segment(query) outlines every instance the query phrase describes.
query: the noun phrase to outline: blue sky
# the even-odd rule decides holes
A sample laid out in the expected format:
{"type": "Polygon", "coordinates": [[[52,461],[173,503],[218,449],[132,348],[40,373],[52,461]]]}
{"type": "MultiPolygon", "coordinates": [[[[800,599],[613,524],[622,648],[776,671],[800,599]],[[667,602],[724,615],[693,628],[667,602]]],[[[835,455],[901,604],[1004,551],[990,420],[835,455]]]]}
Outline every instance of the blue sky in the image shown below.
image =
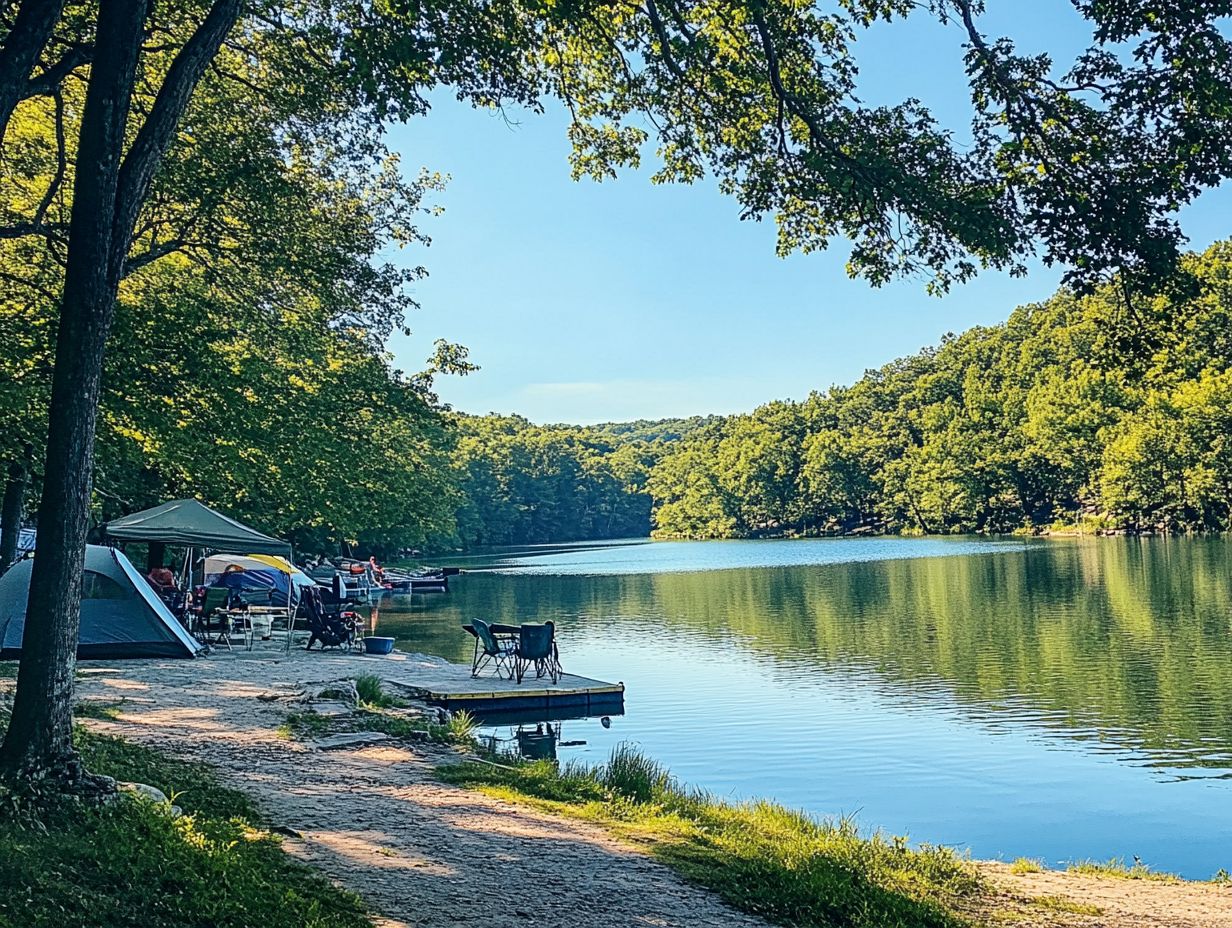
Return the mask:
{"type": "MultiPolygon", "coordinates": [[[[603,184],[570,181],[563,114],[513,114],[515,122],[438,96],[430,115],[393,129],[390,141],[410,173],[422,166],[451,175],[447,189],[433,199],[445,212],[423,223],[433,246],[395,259],[428,266],[430,277],[414,288],[422,307],[409,321],[414,335],[390,343],[399,367],[417,371],[438,337],[465,344],[482,370],[465,378],[441,378],[441,398],[465,412],[518,412],[537,422],[578,423],[747,411],[771,399],[800,398],[937,341],[943,333],[1002,321],[1015,305],[1044,298],[1056,288],[1061,271],[1037,265],[1025,280],[991,272],[941,298],[927,296],[923,281],[902,281],[877,289],[845,275],[846,246],[838,241],[825,253],[777,259],[773,222],[740,222],[736,204],[707,181],[690,186],[651,186],[648,167],[603,184]]],[[[970,121],[959,31],[920,15],[901,23],[877,25],[859,39],[860,94],[869,103],[890,103],[915,95],[961,135],[970,121]]],[[[1022,50],[1049,52],[1066,62],[1090,35],[1067,0],[991,1],[985,32],[1014,35],[1022,50]]],[[[1186,210],[1183,223],[1196,249],[1231,233],[1232,195],[1225,185],[1186,210]]]]}

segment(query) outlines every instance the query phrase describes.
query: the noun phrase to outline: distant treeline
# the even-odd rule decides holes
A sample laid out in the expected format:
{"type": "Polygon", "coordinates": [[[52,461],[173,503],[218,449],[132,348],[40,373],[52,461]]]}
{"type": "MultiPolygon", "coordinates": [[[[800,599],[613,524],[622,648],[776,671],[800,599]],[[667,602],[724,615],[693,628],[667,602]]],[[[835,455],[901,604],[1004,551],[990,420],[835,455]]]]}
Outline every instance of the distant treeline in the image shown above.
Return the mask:
{"type": "Polygon", "coordinates": [[[812,394],[801,402],[772,402],[747,415],[605,425],[589,428],[539,427],[517,418],[463,418],[455,458],[465,501],[457,521],[463,543],[522,543],[652,533],[662,537],[750,537],[866,531],[944,533],[1029,530],[1079,523],[1089,530],[1227,530],[1232,505],[1232,245],[1221,244],[1188,261],[1197,294],[1127,303],[1112,290],[1081,298],[1067,292],[1014,311],[1003,325],[976,328],[867,374],[854,385],[812,394]]]}

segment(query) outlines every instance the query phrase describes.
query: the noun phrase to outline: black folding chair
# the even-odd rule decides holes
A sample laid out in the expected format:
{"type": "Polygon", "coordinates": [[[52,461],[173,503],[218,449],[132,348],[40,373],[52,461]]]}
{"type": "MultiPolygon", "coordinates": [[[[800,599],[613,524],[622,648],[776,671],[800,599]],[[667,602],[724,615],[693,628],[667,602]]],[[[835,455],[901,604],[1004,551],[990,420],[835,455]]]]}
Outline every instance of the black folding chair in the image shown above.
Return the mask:
{"type": "Polygon", "coordinates": [[[302,593],[299,608],[300,612],[304,617],[311,633],[305,650],[310,650],[318,640],[322,645],[322,650],[335,647],[348,649],[354,646],[356,639],[355,625],[348,619],[343,618],[341,611],[327,611],[323,603],[320,590],[315,587],[305,587],[302,593]]]}
{"type": "Polygon", "coordinates": [[[527,669],[534,666],[536,678],[548,676],[553,684],[557,682],[561,672],[554,632],[554,623],[550,621],[541,624],[533,623],[522,624],[519,629],[519,638],[514,654],[515,673],[517,682],[521,683],[527,669]]]}

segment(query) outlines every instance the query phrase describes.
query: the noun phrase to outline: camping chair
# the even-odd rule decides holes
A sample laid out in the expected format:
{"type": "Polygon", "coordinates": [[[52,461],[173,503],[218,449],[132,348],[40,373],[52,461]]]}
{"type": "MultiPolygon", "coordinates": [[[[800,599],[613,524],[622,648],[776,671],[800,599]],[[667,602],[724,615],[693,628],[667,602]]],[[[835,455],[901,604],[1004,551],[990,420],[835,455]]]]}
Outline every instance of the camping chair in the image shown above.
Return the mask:
{"type": "Polygon", "coordinates": [[[320,590],[315,587],[308,587],[303,590],[299,609],[306,619],[310,634],[306,650],[310,650],[313,644],[320,640],[323,649],[334,647],[353,648],[356,638],[356,631],[354,623],[343,617],[340,611],[327,612],[323,603],[320,590]]]}
{"type": "Polygon", "coordinates": [[[478,677],[483,668],[491,664],[497,676],[506,676],[512,680],[515,673],[513,657],[513,641],[495,636],[489,624],[478,619],[473,619],[470,624],[476,637],[471,676],[478,677]]]}
{"type": "Polygon", "coordinates": [[[547,675],[555,685],[561,673],[554,632],[554,623],[549,621],[541,624],[533,623],[522,624],[519,629],[519,638],[514,654],[516,680],[520,685],[528,667],[534,666],[536,679],[547,675]]]}
{"type": "Polygon", "coordinates": [[[206,644],[221,644],[231,649],[230,635],[232,631],[230,615],[226,613],[231,601],[232,591],[225,587],[209,587],[205,589],[200,610],[201,633],[206,644]],[[211,640],[211,619],[218,612],[224,613],[217,636],[211,640]]]}

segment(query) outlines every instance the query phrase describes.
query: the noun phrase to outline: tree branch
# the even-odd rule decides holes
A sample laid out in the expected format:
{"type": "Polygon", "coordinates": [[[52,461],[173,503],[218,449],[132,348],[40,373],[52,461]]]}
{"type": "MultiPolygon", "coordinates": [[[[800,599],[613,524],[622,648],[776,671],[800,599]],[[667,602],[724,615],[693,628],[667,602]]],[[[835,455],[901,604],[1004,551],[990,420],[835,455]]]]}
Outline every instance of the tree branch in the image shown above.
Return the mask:
{"type": "Polygon", "coordinates": [[[18,102],[23,99],[28,79],[61,16],[65,0],[23,0],[11,28],[0,48],[0,146],[3,141],[11,116],[18,102]]]}
{"type": "Polygon", "coordinates": [[[172,140],[180,120],[198,83],[227,35],[238,19],[243,5],[242,0],[216,0],[205,19],[176,56],[169,69],[148,116],[138,133],[121,167],[114,224],[115,244],[112,254],[114,274],[121,275],[137,217],[161,161],[172,140]]]}
{"type": "Polygon", "coordinates": [[[56,92],[66,77],[81,66],[90,63],[93,57],[93,47],[84,45],[72,45],[59,60],[45,68],[27,82],[23,94],[23,98],[44,95],[56,92]]]}

